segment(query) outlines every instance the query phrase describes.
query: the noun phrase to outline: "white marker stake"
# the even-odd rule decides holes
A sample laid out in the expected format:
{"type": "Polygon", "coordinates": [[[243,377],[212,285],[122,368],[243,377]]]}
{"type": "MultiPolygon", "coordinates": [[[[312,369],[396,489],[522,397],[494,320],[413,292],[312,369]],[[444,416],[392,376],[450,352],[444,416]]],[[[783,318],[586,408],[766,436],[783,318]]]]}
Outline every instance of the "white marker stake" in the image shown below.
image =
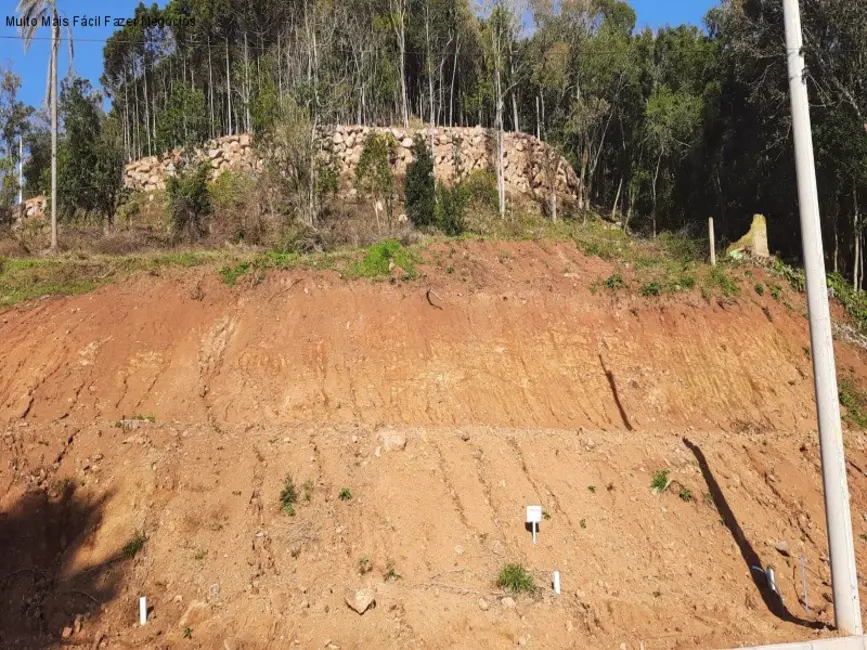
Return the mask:
{"type": "Polygon", "coordinates": [[[553,587],[555,594],[560,595],[561,591],[560,584],[560,573],[556,569],[553,573],[553,587]]]}
{"type": "Polygon", "coordinates": [[[140,625],[144,626],[147,621],[147,601],[146,597],[142,596],[139,601],[140,625]]]}
{"type": "Polygon", "coordinates": [[[527,506],[526,513],[526,522],[531,524],[534,544],[536,543],[536,534],[539,522],[541,522],[543,515],[542,506],[538,505],[533,506],[527,506]]]}

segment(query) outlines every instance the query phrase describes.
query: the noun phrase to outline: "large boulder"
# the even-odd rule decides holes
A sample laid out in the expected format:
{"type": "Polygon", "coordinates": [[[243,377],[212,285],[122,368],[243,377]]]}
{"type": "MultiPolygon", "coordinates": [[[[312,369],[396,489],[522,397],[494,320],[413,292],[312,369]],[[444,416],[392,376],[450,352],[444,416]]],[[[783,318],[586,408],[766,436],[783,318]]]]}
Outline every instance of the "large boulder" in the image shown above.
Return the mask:
{"type": "Polygon", "coordinates": [[[730,245],[727,249],[727,255],[733,257],[738,258],[746,254],[758,258],[766,258],[770,257],[768,246],[767,226],[765,217],[760,214],[756,214],[753,218],[752,224],[749,232],[736,242],[730,245]]]}

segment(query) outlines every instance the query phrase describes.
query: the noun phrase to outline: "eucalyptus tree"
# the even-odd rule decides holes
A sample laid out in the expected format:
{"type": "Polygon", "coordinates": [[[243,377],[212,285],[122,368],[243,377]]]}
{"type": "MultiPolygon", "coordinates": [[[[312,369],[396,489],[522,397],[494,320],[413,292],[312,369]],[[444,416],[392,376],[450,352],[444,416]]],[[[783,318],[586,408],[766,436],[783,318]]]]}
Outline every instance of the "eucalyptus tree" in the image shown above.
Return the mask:
{"type": "MultiPolygon", "coordinates": [[[[55,0],[20,0],[17,8],[17,12],[22,21],[21,36],[24,42],[25,51],[29,49],[40,25],[44,24],[43,19],[50,24],[51,35],[46,100],[50,108],[51,122],[51,249],[56,250],[58,243],[57,220],[57,142],[58,132],[57,109],[58,100],[57,93],[58,78],[57,73],[58,57],[61,44],[61,17],[55,0]]],[[[69,46],[70,70],[73,62],[73,44],[71,30],[67,29],[67,41],[69,46]]]]}

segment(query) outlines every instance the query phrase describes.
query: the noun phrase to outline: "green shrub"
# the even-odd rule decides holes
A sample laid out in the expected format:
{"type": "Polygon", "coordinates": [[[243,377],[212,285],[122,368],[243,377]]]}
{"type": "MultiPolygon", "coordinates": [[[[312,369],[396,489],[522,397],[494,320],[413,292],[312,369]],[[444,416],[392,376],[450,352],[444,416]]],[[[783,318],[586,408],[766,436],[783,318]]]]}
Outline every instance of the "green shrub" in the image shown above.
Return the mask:
{"type": "Polygon", "coordinates": [[[242,262],[234,266],[229,266],[221,267],[218,271],[224,283],[230,286],[234,286],[238,278],[246,274],[251,269],[251,262],[242,262]]]}
{"type": "Polygon", "coordinates": [[[505,564],[500,572],[497,581],[497,585],[501,588],[506,589],[514,593],[526,592],[531,593],[536,590],[532,576],[520,565],[516,564],[505,564]]]}
{"type": "Polygon", "coordinates": [[[839,380],[838,391],[839,403],[846,408],[846,412],[845,419],[856,426],[863,429],[867,429],[867,394],[858,388],[853,379],[848,377],[844,377],[839,380]]]}
{"type": "Polygon", "coordinates": [[[432,225],[437,216],[435,212],[436,205],[434,171],[434,163],[432,155],[422,135],[415,135],[412,149],[413,159],[408,165],[405,180],[405,201],[407,218],[416,226],[421,227],[432,225]]]}
{"type": "Polygon", "coordinates": [[[662,289],[658,282],[652,280],[652,282],[645,284],[641,286],[640,291],[641,295],[645,297],[658,297],[661,293],[662,289]]]}
{"type": "Polygon", "coordinates": [[[189,239],[196,239],[205,233],[205,219],[211,212],[212,207],[210,194],[207,183],[210,167],[209,163],[205,162],[194,167],[190,167],[180,164],[175,175],[168,178],[166,182],[166,190],[169,198],[172,223],[176,235],[189,239]]]}
{"type": "Polygon", "coordinates": [[[340,500],[347,501],[352,499],[352,492],[347,488],[345,487],[340,489],[338,493],[338,497],[340,500]]]}
{"type": "Polygon", "coordinates": [[[437,189],[436,220],[437,226],[445,235],[454,236],[462,234],[465,230],[464,212],[467,204],[467,193],[462,185],[457,185],[450,188],[440,185],[437,189]]]}
{"type": "Polygon", "coordinates": [[[498,196],[496,177],[492,171],[486,170],[476,170],[467,175],[461,184],[465,190],[468,202],[494,209],[498,208],[499,201],[498,196]]]}
{"type": "MultiPolygon", "coordinates": [[[[368,197],[376,206],[379,202],[383,202],[389,226],[392,218],[395,190],[392,169],[396,159],[397,151],[397,142],[390,133],[382,134],[372,132],[365,137],[362,151],[355,172],[357,188],[362,195],[368,197]]],[[[377,222],[379,222],[379,209],[375,207],[377,222]]]]}
{"type": "Polygon", "coordinates": [[[764,285],[761,283],[756,283],[754,287],[755,292],[760,296],[763,296],[765,291],[764,285]]]}
{"type": "Polygon", "coordinates": [[[656,493],[660,493],[667,489],[670,482],[669,478],[670,470],[659,470],[654,473],[651,483],[651,489],[656,493]]]}
{"type": "Polygon", "coordinates": [[[294,507],[298,500],[297,489],[291,476],[287,476],[284,482],[284,485],[280,495],[280,505],[282,510],[291,516],[295,515],[294,507]]]}
{"type": "Polygon", "coordinates": [[[137,531],[134,536],[123,548],[123,554],[126,558],[130,559],[134,557],[142,550],[147,539],[146,535],[142,531],[137,531]]]}
{"type": "Polygon", "coordinates": [[[729,277],[725,270],[719,266],[710,267],[709,276],[709,281],[711,286],[715,287],[721,291],[723,295],[727,297],[736,296],[740,294],[740,289],[738,285],[733,279],[729,277]]]}

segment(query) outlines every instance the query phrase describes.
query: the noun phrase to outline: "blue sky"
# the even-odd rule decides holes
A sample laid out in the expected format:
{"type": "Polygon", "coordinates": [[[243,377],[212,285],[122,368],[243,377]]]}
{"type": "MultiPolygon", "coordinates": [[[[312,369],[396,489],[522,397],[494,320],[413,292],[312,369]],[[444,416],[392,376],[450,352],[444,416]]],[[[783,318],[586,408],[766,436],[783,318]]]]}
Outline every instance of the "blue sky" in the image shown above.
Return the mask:
{"type": "MultiPolygon", "coordinates": [[[[11,63],[15,71],[22,77],[23,83],[20,99],[30,104],[39,105],[44,98],[48,51],[50,42],[46,40],[35,40],[26,55],[15,28],[5,26],[6,14],[0,12],[0,60],[4,67],[11,63]]],[[[669,24],[692,23],[699,24],[709,8],[715,4],[716,0],[630,0],[638,16],[639,27],[647,25],[657,27],[669,24]]],[[[75,69],[78,75],[90,79],[96,86],[101,73],[102,49],[105,40],[114,30],[112,26],[93,27],[80,26],[72,28],[75,45],[75,69]]],[[[107,14],[117,18],[131,16],[139,0],[58,0],[58,4],[71,20],[73,16],[86,16],[90,18],[107,14]]],[[[68,51],[65,47],[62,52],[59,70],[62,77],[68,69],[68,51]]],[[[1,0],[11,14],[17,4],[16,0],[1,0]]],[[[47,29],[41,29],[36,38],[48,39],[50,35],[47,29]]]]}

